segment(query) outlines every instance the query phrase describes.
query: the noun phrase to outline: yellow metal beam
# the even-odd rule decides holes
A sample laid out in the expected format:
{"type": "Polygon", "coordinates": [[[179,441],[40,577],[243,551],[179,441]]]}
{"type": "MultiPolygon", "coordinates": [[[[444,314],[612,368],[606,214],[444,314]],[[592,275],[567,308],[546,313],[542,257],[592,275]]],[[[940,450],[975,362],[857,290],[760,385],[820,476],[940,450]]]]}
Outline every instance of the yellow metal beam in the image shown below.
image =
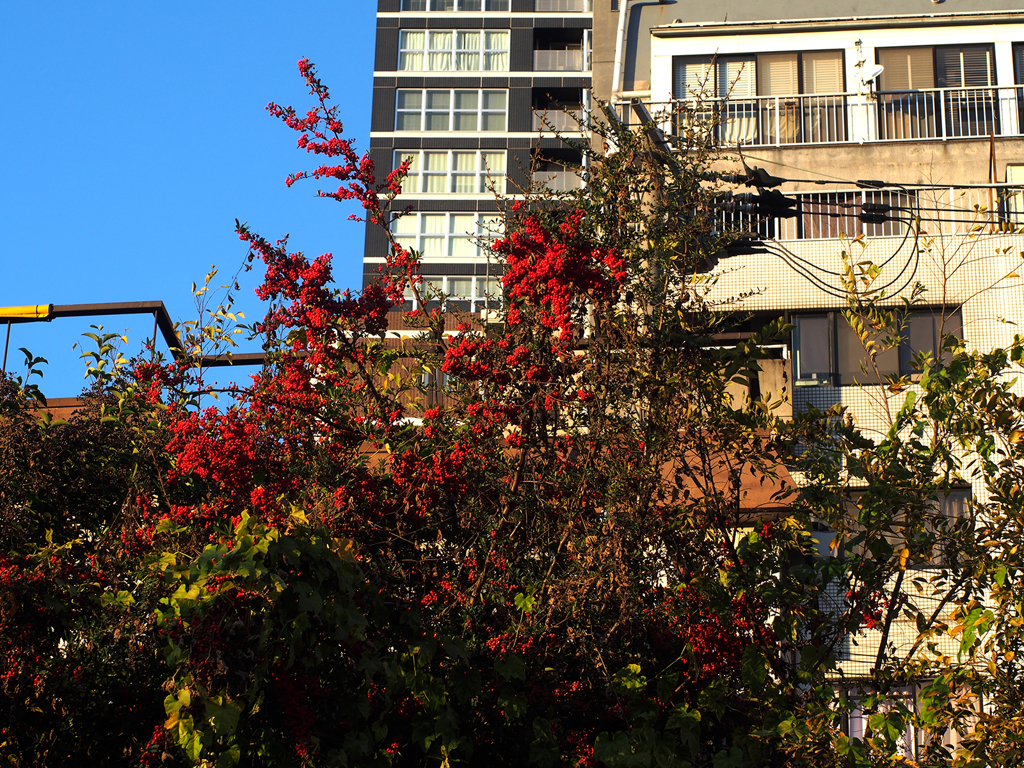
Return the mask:
{"type": "Polygon", "coordinates": [[[48,304],[44,305],[36,305],[12,307],[0,307],[0,322],[7,320],[44,320],[49,318],[52,310],[52,305],[48,304]]]}

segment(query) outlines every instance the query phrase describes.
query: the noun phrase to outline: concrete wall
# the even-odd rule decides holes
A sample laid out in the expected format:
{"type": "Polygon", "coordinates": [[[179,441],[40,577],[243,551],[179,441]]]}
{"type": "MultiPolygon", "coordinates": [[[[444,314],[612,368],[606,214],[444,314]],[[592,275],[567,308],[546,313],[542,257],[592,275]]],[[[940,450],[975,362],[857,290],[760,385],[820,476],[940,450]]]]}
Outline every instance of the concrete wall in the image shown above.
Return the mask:
{"type": "MultiPolygon", "coordinates": [[[[1006,181],[1006,165],[1024,163],[1024,138],[1003,138],[995,140],[996,175],[994,180],[989,179],[989,165],[992,143],[987,139],[942,140],[823,145],[795,145],[784,147],[749,147],[742,153],[750,166],[760,166],[778,177],[836,181],[842,187],[841,180],[873,179],[902,184],[973,184],[1002,183],[1006,181]]],[[[739,156],[731,151],[715,166],[724,172],[739,171],[739,156]]],[[[804,181],[782,185],[781,191],[812,191],[813,187],[804,181]]],[[[831,191],[831,187],[822,187],[819,191],[831,191]]]]}

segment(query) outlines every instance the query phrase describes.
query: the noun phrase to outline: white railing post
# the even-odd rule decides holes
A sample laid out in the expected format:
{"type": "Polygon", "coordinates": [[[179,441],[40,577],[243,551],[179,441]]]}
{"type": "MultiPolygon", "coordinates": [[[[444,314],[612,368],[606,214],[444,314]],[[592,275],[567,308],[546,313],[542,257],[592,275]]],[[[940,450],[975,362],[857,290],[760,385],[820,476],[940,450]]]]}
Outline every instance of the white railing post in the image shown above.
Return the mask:
{"type": "Polygon", "coordinates": [[[946,103],[946,89],[941,89],[935,93],[938,95],[939,128],[938,135],[944,140],[947,138],[945,109],[946,103]]]}
{"type": "Polygon", "coordinates": [[[775,142],[776,146],[781,146],[781,131],[780,108],[780,100],[777,95],[774,99],[774,111],[775,133],[775,142]]]}
{"type": "Polygon", "coordinates": [[[1000,136],[1016,136],[1020,131],[1018,120],[1017,100],[1019,96],[1016,88],[998,88],[996,91],[999,104],[1000,136]]]}

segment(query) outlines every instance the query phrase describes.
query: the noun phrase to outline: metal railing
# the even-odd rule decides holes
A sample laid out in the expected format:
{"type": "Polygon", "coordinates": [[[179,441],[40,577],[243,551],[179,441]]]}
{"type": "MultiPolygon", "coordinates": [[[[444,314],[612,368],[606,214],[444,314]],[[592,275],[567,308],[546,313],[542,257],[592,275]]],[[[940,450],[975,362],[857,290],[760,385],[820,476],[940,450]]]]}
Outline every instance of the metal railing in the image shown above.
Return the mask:
{"type": "Polygon", "coordinates": [[[868,237],[905,237],[909,223],[920,223],[921,235],[993,234],[1024,227],[1024,191],[1003,185],[966,189],[944,188],[903,191],[887,190],[855,190],[824,192],[787,193],[787,197],[798,199],[795,218],[777,218],[745,213],[718,213],[718,225],[725,229],[751,232],[763,239],[775,239],[780,241],[837,239],[841,236],[851,238],[861,235],[868,237]],[[864,222],[859,217],[865,205],[877,211],[879,206],[886,207],[886,221],[864,222]]]}
{"type": "Polygon", "coordinates": [[[808,95],[760,97],[749,99],[708,99],[698,104],[688,100],[679,105],[680,128],[695,127],[702,131],[713,131],[716,139],[725,144],[774,145],[813,143],[839,143],[847,140],[847,96],[843,94],[815,94],[808,95]]]}
{"type": "Polygon", "coordinates": [[[580,49],[560,50],[534,50],[534,71],[584,71],[584,52],[580,49]]]}
{"type": "Polygon", "coordinates": [[[532,174],[532,180],[534,184],[541,184],[546,186],[553,191],[569,191],[580,189],[584,186],[584,182],[574,171],[534,171],[532,174]]]}
{"type": "Polygon", "coordinates": [[[535,12],[583,12],[587,11],[587,0],[536,0],[535,8],[535,12]]]}
{"type": "Polygon", "coordinates": [[[1017,102],[1016,89],[980,88],[945,88],[904,92],[881,92],[876,95],[879,124],[879,138],[883,140],[919,139],[952,137],[979,137],[1001,134],[1001,101],[1017,102]]]}
{"type": "MultiPolygon", "coordinates": [[[[674,131],[708,135],[725,145],[775,146],[880,141],[898,141],[1021,135],[1024,124],[1024,86],[1011,87],[943,88],[897,92],[818,94],[732,98],[678,99],[661,108],[670,111],[674,131]]],[[[659,105],[653,103],[651,112],[656,112],[659,105]]]]}
{"type": "Polygon", "coordinates": [[[555,108],[544,110],[538,109],[534,111],[533,120],[533,130],[540,131],[579,132],[586,129],[582,108],[571,110],[566,110],[555,108]]]}

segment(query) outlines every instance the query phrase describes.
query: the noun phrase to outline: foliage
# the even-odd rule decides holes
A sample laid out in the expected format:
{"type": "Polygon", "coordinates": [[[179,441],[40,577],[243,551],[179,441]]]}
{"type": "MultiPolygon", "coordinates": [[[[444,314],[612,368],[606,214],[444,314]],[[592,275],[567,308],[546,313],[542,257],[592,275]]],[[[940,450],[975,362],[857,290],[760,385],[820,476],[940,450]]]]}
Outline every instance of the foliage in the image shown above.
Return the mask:
{"type": "MultiPolygon", "coordinates": [[[[449,311],[395,312],[410,287],[422,307],[445,302],[418,275],[418,257],[393,240],[378,282],[357,294],[332,288],[330,253],[311,260],[238,224],[251,263],[262,262],[268,315],[251,329],[265,340],[268,364],[226,406],[204,409],[203,351],[232,342],[230,307],[209,308],[207,287],[198,291],[207,322],[185,329],[187,362],[121,358],[109,337],[97,332],[90,364],[96,386],[69,422],[40,418],[26,385],[6,380],[0,401],[0,634],[8,651],[0,663],[0,764],[19,767],[63,763],[224,766],[477,765],[729,766],[890,764],[908,723],[938,737],[951,726],[966,731],[956,756],[934,744],[932,764],[1012,764],[1019,759],[1021,604],[1021,402],[1004,374],[1022,359],[1021,347],[980,355],[950,341],[945,357],[922,361],[919,382],[883,382],[903,400],[881,440],[867,440],[839,410],[780,420],[770,397],[737,398],[785,324],[771,323],[730,348],[715,337],[733,320],[708,298],[707,272],[734,234],[718,232],[708,171],[715,155],[693,135],[669,158],[649,139],[611,121],[591,126],[613,153],[585,146],[587,190],[502,202],[504,229],[490,246],[504,272],[502,309],[475,319],[449,311]],[[986,485],[968,520],[936,520],[934,501],[966,478],[986,485]],[[882,633],[875,665],[859,681],[840,679],[842,647],[882,633]],[[897,621],[915,627],[911,652],[887,640],[897,621]],[[843,733],[843,719],[857,708],[868,714],[865,735],[843,733]],[[830,550],[814,535],[826,527],[836,534],[830,550]]],[[[356,155],[311,64],[298,64],[316,104],[305,114],[269,106],[325,164],[287,179],[332,179],[341,186],[323,197],[360,200],[371,224],[386,227],[404,212],[396,202],[405,166],[378,184],[370,158],[356,155]]],[[[850,316],[866,344],[898,343],[903,315],[877,295],[852,290],[850,316]]]]}

